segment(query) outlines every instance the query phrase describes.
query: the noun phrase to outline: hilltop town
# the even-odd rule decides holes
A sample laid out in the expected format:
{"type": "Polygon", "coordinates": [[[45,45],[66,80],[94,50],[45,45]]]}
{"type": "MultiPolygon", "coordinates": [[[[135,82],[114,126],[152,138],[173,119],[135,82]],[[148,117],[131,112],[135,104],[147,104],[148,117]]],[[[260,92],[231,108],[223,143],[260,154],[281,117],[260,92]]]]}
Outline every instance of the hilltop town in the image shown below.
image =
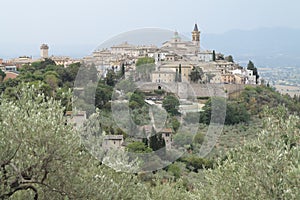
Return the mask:
{"type": "Polygon", "coordinates": [[[147,57],[155,59],[155,69],[152,71],[148,81],[155,83],[171,83],[176,82],[176,69],[178,76],[179,66],[181,66],[182,74],[182,79],[191,82],[236,84],[257,84],[258,82],[257,77],[252,70],[245,69],[233,61],[233,59],[230,55],[226,57],[221,53],[217,53],[213,50],[200,49],[200,32],[196,23],[192,32],[192,37],[190,41],[184,41],[176,30],[174,36],[168,41],[166,41],[159,47],[152,45],[146,45],[138,46],[125,42],[121,44],[117,44],[108,49],[99,49],[94,51],[92,55],[83,58],[83,62],[89,64],[94,63],[98,68],[99,74],[105,77],[107,70],[112,68],[113,66],[115,70],[120,70],[122,65],[125,65],[127,73],[134,74],[136,70],[135,65],[138,58],[147,57]],[[201,76],[195,78],[191,78],[191,73],[198,74],[194,72],[201,72],[201,76]]]}
{"type": "Polygon", "coordinates": [[[253,62],[249,61],[246,68],[233,61],[233,56],[210,50],[201,48],[200,32],[196,23],[190,40],[184,40],[176,30],[173,36],[159,46],[151,45],[135,45],[125,41],[107,48],[101,48],[81,59],[75,59],[65,56],[49,56],[50,47],[46,44],[40,45],[40,57],[23,56],[9,60],[1,60],[0,81],[1,102],[0,139],[1,164],[0,175],[0,199],[14,198],[21,199],[40,198],[67,199],[198,199],[204,199],[216,195],[218,199],[232,199],[232,188],[236,189],[234,196],[238,199],[243,199],[249,196],[253,199],[271,199],[278,198],[283,193],[289,199],[297,199],[299,191],[295,185],[299,185],[298,165],[299,139],[299,128],[300,100],[299,96],[282,95],[269,85],[263,83],[253,62]],[[276,169],[282,169],[279,175],[276,169]],[[249,190],[254,184],[256,188],[249,190]],[[198,184],[203,180],[203,185],[198,184]]]}
{"type": "MultiPolygon", "coordinates": [[[[192,37],[190,41],[183,40],[176,30],[173,37],[163,43],[160,47],[153,45],[144,45],[138,46],[125,41],[120,44],[116,44],[108,48],[95,50],[93,54],[80,59],[75,59],[65,56],[49,56],[49,46],[45,44],[40,45],[40,58],[36,59],[26,56],[1,62],[1,69],[3,73],[4,84],[2,84],[3,91],[9,96],[13,96],[13,88],[23,81],[35,84],[39,81],[42,81],[44,92],[58,99],[64,98],[57,95],[73,87],[78,104],[72,104],[73,108],[77,109],[77,113],[73,112],[67,105],[65,115],[68,119],[68,122],[80,127],[93,113],[91,106],[104,110],[110,119],[114,114],[113,102],[129,104],[132,116],[127,115],[128,110],[116,110],[118,120],[124,122],[125,126],[116,125],[111,119],[102,124],[102,132],[104,136],[102,146],[106,150],[113,148],[129,148],[133,144],[144,145],[149,142],[149,148],[154,151],[159,147],[165,147],[169,150],[176,146],[176,138],[188,135],[184,131],[188,132],[192,138],[191,130],[180,130],[181,134],[177,132],[180,126],[191,121],[199,122],[199,112],[208,112],[209,97],[230,97],[240,92],[248,85],[256,86],[261,83],[256,68],[252,62],[245,68],[234,62],[232,55],[226,56],[213,50],[201,49],[200,32],[196,23],[191,33],[192,37]],[[94,96],[90,93],[92,84],[96,87],[94,96]],[[157,132],[159,136],[151,139],[151,135],[157,132]],[[190,116],[185,120],[181,121],[180,116],[190,116]],[[18,82],[8,82],[18,77],[18,82]],[[118,99],[113,99],[115,89],[118,99]],[[165,108],[165,112],[154,108],[165,108]],[[132,117],[134,123],[127,120],[132,117]],[[127,137],[133,133],[135,137],[127,137]],[[132,84],[137,87],[132,89],[132,84]],[[131,84],[125,80],[131,80],[131,84]],[[117,84],[123,84],[122,88],[117,84]],[[90,105],[92,101],[96,105],[90,105]],[[161,145],[159,141],[165,141],[161,145]],[[148,115],[151,109],[152,114],[148,115]]],[[[233,124],[241,121],[246,122],[249,115],[245,111],[234,114],[236,118],[233,124]]],[[[210,123],[208,119],[202,119],[203,123],[210,123]]],[[[240,106],[235,110],[243,110],[244,108],[240,106]]],[[[226,105],[222,99],[219,104],[226,105]]],[[[225,107],[218,114],[224,113],[225,107]]]]}
{"type": "Polygon", "coordinates": [[[192,37],[190,41],[184,41],[176,30],[173,37],[163,43],[160,47],[153,45],[143,45],[139,46],[130,44],[126,41],[120,44],[116,44],[107,49],[97,49],[93,54],[80,59],[74,59],[67,56],[49,56],[49,46],[43,43],[40,48],[40,58],[34,59],[29,56],[23,56],[13,59],[4,61],[0,58],[0,67],[7,75],[6,79],[18,76],[18,70],[22,65],[31,63],[48,58],[52,60],[58,65],[62,65],[67,68],[70,64],[80,62],[89,65],[94,64],[97,69],[99,77],[105,77],[108,70],[120,71],[123,65],[126,69],[126,76],[133,75],[135,79],[139,79],[136,76],[136,61],[140,58],[146,57],[155,59],[155,69],[150,72],[148,81],[155,83],[173,83],[178,81],[179,65],[181,69],[181,80],[194,83],[237,84],[259,84],[260,80],[255,69],[245,68],[234,62],[232,55],[225,56],[221,53],[218,53],[214,50],[200,49],[201,43],[200,42],[201,34],[196,23],[192,32],[192,37]]]}

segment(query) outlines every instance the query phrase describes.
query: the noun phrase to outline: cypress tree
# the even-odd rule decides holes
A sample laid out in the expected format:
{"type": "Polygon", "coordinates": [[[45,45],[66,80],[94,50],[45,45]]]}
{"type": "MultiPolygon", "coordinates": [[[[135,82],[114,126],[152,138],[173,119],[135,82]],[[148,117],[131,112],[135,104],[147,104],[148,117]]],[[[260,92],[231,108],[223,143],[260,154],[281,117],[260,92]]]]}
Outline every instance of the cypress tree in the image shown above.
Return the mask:
{"type": "Polygon", "coordinates": [[[126,64],[122,63],[121,70],[121,77],[125,75],[125,65],[126,64]]]}
{"type": "Polygon", "coordinates": [[[182,82],[182,73],[181,64],[179,64],[179,73],[178,82],[182,82]]]}
{"type": "Polygon", "coordinates": [[[250,59],[249,62],[247,66],[248,71],[249,70],[252,70],[253,71],[253,75],[257,76],[256,77],[256,85],[258,82],[258,80],[260,76],[259,77],[258,71],[254,64],[250,59]]]}
{"type": "Polygon", "coordinates": [[[150,147],[153,151],[156,151],[160,149],[165,147],[165,142],[163,138],[161,133],[156,134],[156,132],[152,126],[152,132],[149,143],[150,147]]]}
{"type": "Polygon", "coordinates": [[[176,68],[175,81],[176,82],[178,82],[178,69],[176,68]]]}

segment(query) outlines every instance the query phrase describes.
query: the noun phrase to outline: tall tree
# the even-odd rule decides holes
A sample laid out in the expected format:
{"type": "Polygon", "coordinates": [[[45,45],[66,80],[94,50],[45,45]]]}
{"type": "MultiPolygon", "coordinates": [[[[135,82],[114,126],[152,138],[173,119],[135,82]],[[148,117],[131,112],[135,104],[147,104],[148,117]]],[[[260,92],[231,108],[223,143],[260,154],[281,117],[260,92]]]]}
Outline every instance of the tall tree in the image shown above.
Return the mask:
{"type": "Polygon", "coordinates": [[[126,64],[122,63],[121,68],[121,76],[122,78],[125,74],[125,65],[126,64]]]}
{"type": "Polygon", "coordinates": [[[211,73],[207,73],[206,75],[207,81],[209,84],[210,82],[213,78],[214,77],[217,75],[211,73]]]}
{"type": "Polygon", "coordinates": [[[162,103],[162,107],[170,114],[172,115],[176,115],[180,112],[178,112],[179,106],[180,104],[178,99],[173,95],[169,95],[165,97],[162,103]]]}
{"type": "Polygon", "coordinates": [[[234,62],[233,56],[231,55],[228,56],[224,59],[229,62],[234,62]]]}
{"type": "Polygon", "coordinates": [[[192,82],[196,83],[200,80],[202,80],[202,76],[204,75],[202,68],[197,67],[193,67],[193,68],[190,74],[189,75],[190,78],[192,82]]]}
{"type": "Polygon", "coordinates": [[[216,61],[216,55],[215,50],[213,50],[212,59],[214,61],[216,61]]]}
{"type": "Polygon", "coordinates": [[[95,99],[95,106],[100,109],[104,108],[105,106],[112,98],[113,91],[113,87],[110,86],[99,82],[96,90],[95,99]]]}
{"type": "Polygon", "coordinates": [[[52,92],[52,96],[55,96],[55,90],[57,89],[58,85],[58,80],[57,76],[56,76],[52,74],[47,74],[49,75],[46,75],[44,80],[50,87],[52,92]]]}
{"type": "Polygon", "coordinates": [[[156,151],[160,149],[165,147],[165,142],[163,138],[162,139],[162,134],[160,133],[156,133],[156,132],[152,126],[151,135],[152,135],[149,139],[149,144],[150,148],[154,151],[156,151]]]}
{"type": "Polygon", "coordinates": [[[0,68],[0,82],[3,81],[6,75],[0,68]]]}
{"type": "Polygon", "coordinates": [[[178,82],[182,82],[182,67],[180,63],[179,65],[179,69],[178,82]]]}
{"type": "Polygon", "coordinates": [[[212,123],[220,124],[224,124],[225,120],[226,110],[226,99],[222,97],[211,97],[205,104],[204,108],[203,106],[203,110],[204,110],[202,115],[200,115],[200,122],[203,123],[209,124],[212,123]]]}
{"type": "Polygon", "coordinates": [[[180,81],[179,80],[178,68],[176,68],[175,81],[176,82],[180,81]]]}
{"type": "Polygon", "coordinates": [[[247,66],[248,71],[249,70],[252,70],[253,71],[253,75],[257,76],[256,77],[256,85],[258,82],[258,80],[260,76],[259,77],[258,71],[254,64],[250,59],[247,66]]]}
{"type": "Polygon", "coordinates": [[[106,84],[110,86],[114,86],[116,82],[116,75],[114,71],[112,70],[108,70],[106,75],[105,80],[106,84]]]}

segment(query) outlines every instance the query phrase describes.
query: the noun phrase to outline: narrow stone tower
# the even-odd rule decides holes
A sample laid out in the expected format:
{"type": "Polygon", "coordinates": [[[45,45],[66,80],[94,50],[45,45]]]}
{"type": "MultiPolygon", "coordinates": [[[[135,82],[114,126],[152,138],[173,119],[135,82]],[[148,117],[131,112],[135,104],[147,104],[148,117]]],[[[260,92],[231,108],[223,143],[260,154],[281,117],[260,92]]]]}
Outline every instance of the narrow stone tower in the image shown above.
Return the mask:
{"type": "Polygon", "coordinates": [[[199,32],[197,24],[195,24],[194,29],[192,32],[192,42],[197,46],[198,52],[200,49],[200,30],[199,32]]]}
{"type": "Polygon", "coordinates": [[[41,59],[42,58],[48,58],[48,54],[49,46],[46,44],[42,44],[40,48],[41,59]]]}

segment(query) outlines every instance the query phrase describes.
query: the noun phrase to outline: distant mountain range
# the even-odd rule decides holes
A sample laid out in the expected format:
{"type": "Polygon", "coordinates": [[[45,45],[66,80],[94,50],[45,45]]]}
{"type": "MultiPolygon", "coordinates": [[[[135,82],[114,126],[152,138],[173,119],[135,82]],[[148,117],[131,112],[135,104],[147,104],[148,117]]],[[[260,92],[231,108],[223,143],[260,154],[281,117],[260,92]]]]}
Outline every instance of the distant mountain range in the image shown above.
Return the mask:
{"type": "MultiPolygon", "coordinates": [[[[234,30],[221,34],[210,34],[202,33],[201,38],[201,45],[203,49],[209,49],[224,53],[226,55],[232,55],[236,61],[245,66],[250,59],[259,67],[284,67],[288,66],[295,67],[300,67],[300,29],[282,28],[261,28],[254,30],[234,30]]],[[[49,55],[64,55],[79,58],[91,54],[98,44],[77,45],[49,44],[50,46],[49,55]]],[[[13,57],[22,56],[22,52],[26,52],[27,56],[39,57],[39,44],[22,45],[22,44],[15,45],[9,44],[0,44],[0,58],[8,59],[13,57]]],[[[191,35],[188,33],[184,35],[191,35]]]]}
{"type": "Polygon", "coordinates": [[[300,67],[300,29],[280,28],[261,28],[259,29],[249,31],[235,30],[230,31],[223,34],[202,34],[202,47],[206,49],[214,49],[227,55],[233,55],[234,59],[244,65],[247,63],[250,58],[258,67],[280,67],[285,66],[300,67]]]}

